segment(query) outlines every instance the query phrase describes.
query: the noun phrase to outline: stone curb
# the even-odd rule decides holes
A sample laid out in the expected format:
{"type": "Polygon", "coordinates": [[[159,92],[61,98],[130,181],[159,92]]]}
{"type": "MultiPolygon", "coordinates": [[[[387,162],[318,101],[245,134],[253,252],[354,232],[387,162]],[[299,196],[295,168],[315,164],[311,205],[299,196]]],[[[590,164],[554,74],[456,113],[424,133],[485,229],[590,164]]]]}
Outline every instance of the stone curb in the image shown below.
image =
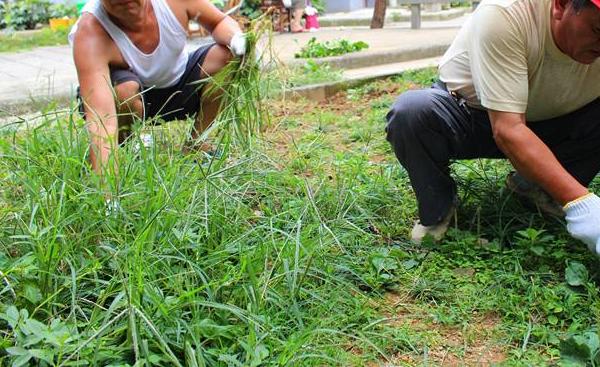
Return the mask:
{"type": "MultiPolygon", "coordinates": [[[[451,44],[434,45],[412,49],[402,50],[395,50],[380,52],[361,52],[339,56],[314,59],[310,59],[318,64],[324,64],[326,63],[335,68],[344,69],[354,69],[367,67],[371,66],[388,64],[413,60],[418,60],[442,55],[448,48],[451,44]]],[[[290,67],[295,66],[302,66],[308,59],[296,59],[291,62],[285,64],[290,67]]]]}
{"type": "MultiPolygon", "coordinates": [[[[388,71],[353,77],[348,77],[338,81],[304,86],[296,87],[283,92],[283,96],[288,99],[297,100],[302,98],[314,101],[321,101],[331,97],[341,91],[360,86],[376,80],[385,79],[394,76],[400,75],[405,72],[411,70],[421,70],[427,68],[429,65],[407,66],[406,67],[394,69],[388,71]]],[[[415,60],[413,61],[417,62],[420,60],[415,60]]]]}

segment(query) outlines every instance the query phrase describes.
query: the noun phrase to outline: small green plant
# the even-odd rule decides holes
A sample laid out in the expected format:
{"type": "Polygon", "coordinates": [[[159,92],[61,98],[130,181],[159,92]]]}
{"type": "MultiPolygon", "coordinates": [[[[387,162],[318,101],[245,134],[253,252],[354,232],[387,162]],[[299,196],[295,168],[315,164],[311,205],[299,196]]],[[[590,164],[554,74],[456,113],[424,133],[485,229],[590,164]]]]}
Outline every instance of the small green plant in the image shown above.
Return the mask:
{"type": "Polygon", "coordinates": [[[75,350],[75,343],[78,339],[78,335],[73,325],[68,325],[60,319],[56,318],[51,321],[49,326],[31,317],[26,309],[19,310],[14,306],[9,306],[6,311],[0,314],[0,319],[8,324],[10,331],[7,331],[14,341],[14,346],[6,348],[6,353],[8,354],[13,366],[22,366],[35,361],[39,363],[44,362],[51,365],[55,359],[60,360],[65,352],[71,352],[75,350]]]}
{"type": "Polygon", "coordinates": [[[295,58],[317,58],[342,55],[347,53],[356,52],[368,48],[368,44],[362,41],[353,42],[343,39],[330,41],[318,42],[314,36],[299,52],[295,54],[295,58]]]}
{"type": "Polygon", "coordinates": [[[327,63],[318,63],[310,59],[300,67],[292,69],[290,75],[286,80],[290,87],[336,81],[342,79],[342,74],[341,70],[333,68],[327,63]]]}
{"type": "Polygon", "coordinates": [[[67,44],[68,40],[67,36],[70,28],[62,28],[55,31],[48,28],[44,28],[31,34],[25,35],[17,33],[12,33],[4,35],[0,34],[0,52],[11,52],[27,50],[37,47],[61,45],[67,44]]]}

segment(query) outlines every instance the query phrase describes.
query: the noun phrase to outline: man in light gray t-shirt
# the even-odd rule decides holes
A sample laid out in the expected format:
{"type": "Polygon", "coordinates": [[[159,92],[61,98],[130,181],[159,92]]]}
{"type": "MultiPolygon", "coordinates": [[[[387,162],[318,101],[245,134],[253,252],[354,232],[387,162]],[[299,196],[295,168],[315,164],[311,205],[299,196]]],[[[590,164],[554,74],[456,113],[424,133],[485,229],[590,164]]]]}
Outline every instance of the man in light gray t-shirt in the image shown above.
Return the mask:
{"type": "Polygon", "coordinates": [[[461,30],[440,62],[440,80],[427,90],[408,91],[397,99],[387,117],[387,138],[400,162],[407,170],[418,201],[420,220],[413,229],[411,238],[418,243],[428,234],[439,240],[446,231],[456,206],[456,185],[449,173],[449,160],[479,158],[508,158],[519,173],[508,175],[507,184],[517,194],[536,198],[541,210],[565,217],[570,235],[585,242],[591,251],[600,255],[600,198],[587,190],[587,186],[600,170],[600,30],[600,0],[484,0],[461,30]]]}

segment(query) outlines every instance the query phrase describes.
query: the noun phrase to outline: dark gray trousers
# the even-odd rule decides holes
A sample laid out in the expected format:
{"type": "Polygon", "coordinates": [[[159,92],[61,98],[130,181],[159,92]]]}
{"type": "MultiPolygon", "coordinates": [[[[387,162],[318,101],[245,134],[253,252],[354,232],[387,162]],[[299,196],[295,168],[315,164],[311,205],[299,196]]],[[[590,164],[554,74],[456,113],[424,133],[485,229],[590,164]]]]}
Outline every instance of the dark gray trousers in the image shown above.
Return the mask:
{"type": "MultiPolygon", "coordinates": [[[[401,164],[407,171],[417,199],[421,224],[428,226],[440,223],[449,211],[456,197],[456,184],[450,175],[449,166],[451,160],[482,158],[506,158],[497,146],[493,138],[490,120],[486,111],[468,107],[463,100],[450,94],[442,82],[437,82],[429,89],[407,91],[398,97],[387,116],[387,138],[401,164]]],[[[539,138],[546,143],[564,167],[582,184],[587,186],[600,170],[600,98],[578,110],[566,115],[544,121],[528,122],[528,125],[539,138]]]]}

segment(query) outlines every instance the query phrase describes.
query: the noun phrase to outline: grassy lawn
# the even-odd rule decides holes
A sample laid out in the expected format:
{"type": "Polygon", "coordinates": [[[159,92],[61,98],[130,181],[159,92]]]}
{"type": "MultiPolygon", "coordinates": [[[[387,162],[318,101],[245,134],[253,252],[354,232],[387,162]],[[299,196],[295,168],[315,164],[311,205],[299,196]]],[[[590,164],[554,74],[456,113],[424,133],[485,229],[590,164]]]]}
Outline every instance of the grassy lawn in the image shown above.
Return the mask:
{"type": "Polygon", "coordinates": [[[64,45],[68,43],[67,34],[68,36],[69,29],[60,29],[56,31],[53,31],[48,28],[45,28],[39,31],[23,33],[11,33],[6,34],[0,33],[0,52],[13,52],[29,50],[36,47],[64,45]]]}
{"type": "Polygon", "coordinates": [[[383,134],[384,117],[395,96],[406,89],[429,84],[435,75],[432,69],[369,84],[340,94],[325,102],[272,101],[268,107],[272,118],[263,138],[248,153],[234,148],[223,162],[179,154],[185,131],[184,124],[169,124],[155,130],[155,148],[139,151],[133,142],[122,147],[121,175],[111,178],[110,190],[121,198],[123,210],[106,218],[103,197],[86,161],[87,136],[79,120],[62,117],[23,132],[0,129],[0,365],[38,362],[42,365],[179,366],[292,366],[549,365],[576,363],[594,354],[600,313],[598,261],[582,244],[570,239],[560,222],[527,210],[502,187],[509,166],[506,162],[485,160],[459,162],[452,165],[459,182],[461,203],[456,221],[443,243],[414,246],[406,238],[416,217],[416,203],[405,171],[398,165],[383,134]]]}

